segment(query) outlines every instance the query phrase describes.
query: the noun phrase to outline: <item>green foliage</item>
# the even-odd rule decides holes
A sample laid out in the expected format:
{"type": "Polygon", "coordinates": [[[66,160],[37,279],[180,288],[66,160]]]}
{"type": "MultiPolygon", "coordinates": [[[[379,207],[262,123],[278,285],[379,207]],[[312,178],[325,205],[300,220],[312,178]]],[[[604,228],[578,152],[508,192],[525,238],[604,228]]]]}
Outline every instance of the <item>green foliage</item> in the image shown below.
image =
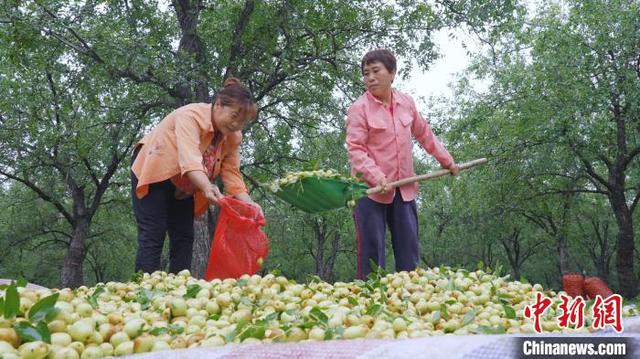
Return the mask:
{"type": "MultiPolygon", "coordinates": [[[[392,3],[373,1],[234,1],[205,3],[187,10],[193,21],[177,21],[186,14],[172,4],[152,0],[110,3],[50,1],[8,1],[0,5],[0,39],[9,46],[0,48],[0,114],[0,206],[7,209],[0,214],[1,277],[24,278],[51,287],[60,285],[59,270],[73,239],[82,243],[84,268],[80,280],[89,284],[129,278],[133,269],[136,230],[130,207],[129,156],[134,143],[156,122],[176,107],[189,102],[210,100],[226,75],[239,76],[252,90],[260,108],[259,119],[244,132],[242,170],[254,198],[262,204],[269,222],[265,229],[271,240],[271,251],[262,272],[277,271],[299,281],[313,273],[327,280],[352,280],[356,266],[355,233],[350,212],[346,209],[312,216],[296,211],[264,193],[258,184],[308,163],[350,173],[344,145],[344,110],[363,90],[359,65],[361,55],[370,48],[388,46],[403,60],[399,76],[407,76],[412,67],[427,68],[438,55],[429,35],[445,26],[463,26],[491,39],[518,28],[525,7],[512,1],[448,1],[429,4],[422,1],[402,0],[392,3]],[[180,27],[189,23],[198,25],[193,30],[180,27]]],[[[500,159],[498,170],[479,169],[458,179],[448,179],[424,186],[419,202],[424,257],[431,266],[449,262],[472,266],[480,260],[492,267],[497,261],[501,237],[511,233],[514,226],[521,230],[523,246],[534,245],[541,232],[518,216],[513,207],[521,208],[531,200],[521,198],[531,187],[512,186],[541,168],[542,154],[530,161],[527,152],[512,149],[527,133],[533,143],[546,135],[548,130],[527,124],[532,119],[545,123],[533,102],[524,105],[532,114],[514,124],[510,116],[522,111],[516,106],[493,111],[493,103],[475,107],[461,106],[460,123],[436,129],[439,135],[450,134],[448,143],[456,158],[471,158],[483,154],[500,159]],[[491,132],[505,131],[504,142],[494,147],[491,132]],[[488,114],[492,120],[476,126],[488,114]],[[509,151],[519,155],[510,160],[509,151]]],[[[528,84],[524,63],[515,61],[513,83],[528,84]]],[[[249,326],[238,335],[260,336],[261,327],[249,326]]],[[[567,167],[572,158],[565,153],[554,169],[567,167]]],[[[546,177],[528,185],[547,184],[546,177]]],[[[431,163],[421,163],[418,168],[432,169],[431,163]]],[[[519,38],[530,36],[527,30],[515,35],[519,38]]],[[[509,91],[495,91],[507,99],[509,91]]]]}

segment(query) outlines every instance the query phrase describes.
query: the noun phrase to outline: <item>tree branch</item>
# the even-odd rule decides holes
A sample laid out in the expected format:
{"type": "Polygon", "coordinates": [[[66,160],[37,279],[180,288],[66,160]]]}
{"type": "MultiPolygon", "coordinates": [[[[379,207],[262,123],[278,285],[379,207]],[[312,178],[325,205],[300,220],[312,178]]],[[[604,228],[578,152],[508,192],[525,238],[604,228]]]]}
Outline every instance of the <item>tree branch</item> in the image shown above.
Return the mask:
{"type": "Polygon", "coordinates": [[[64,207],[60,202],[54,199],[50,196],[47,193],[32,182],[26,179],[0,169],[0,174],[8,178],[19,182],[23,184],[29,188],[37,194],[39,198],[43,200],[52,204],[64,217],[72,226],[75,222],[72,216],[64,207]]]}

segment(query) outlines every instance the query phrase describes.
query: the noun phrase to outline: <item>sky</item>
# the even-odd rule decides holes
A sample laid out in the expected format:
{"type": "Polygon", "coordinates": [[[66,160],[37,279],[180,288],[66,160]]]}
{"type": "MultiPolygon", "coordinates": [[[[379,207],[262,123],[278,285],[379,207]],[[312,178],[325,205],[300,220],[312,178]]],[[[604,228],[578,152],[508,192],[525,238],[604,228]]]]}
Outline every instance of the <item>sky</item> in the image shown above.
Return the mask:
{"type": "MultiPolygon", "coordinates": [[[[441,57],[434,62],[426,72],[419,69],[414,69],[409,78],[405,81],[398,77],[395,84],[399,89],[409,94],[417,100],[421,98],[427,99],[431,97],[437,97],[444,96],[448,98],[452,96],[451,83],[455,82],[456,74],[462,72],[470,63],[470,59],[463,47],[462,42],[464,41],[469,48],[473,50],[478,50],[479,46],[473,38],[459,29],[455,29],[445,28],[435,33],[433,39],[438,48],[441,57]],[[455,36],[452,38],[448,37],[451,32],[455,36]]],[[[475,87],[481,84],[471,82],[475,87]]]]}

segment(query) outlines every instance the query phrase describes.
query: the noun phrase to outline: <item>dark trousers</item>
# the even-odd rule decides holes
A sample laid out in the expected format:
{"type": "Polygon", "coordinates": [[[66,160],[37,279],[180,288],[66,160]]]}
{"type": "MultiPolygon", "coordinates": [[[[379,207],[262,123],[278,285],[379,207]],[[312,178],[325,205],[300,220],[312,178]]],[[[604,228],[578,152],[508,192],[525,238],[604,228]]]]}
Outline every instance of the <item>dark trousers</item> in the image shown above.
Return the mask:
{"type": "MultiPolygon", "coordinates": [[[[175,198],[175,186],[168,180],[150,185],[148,194],[141,199],[137,198],[135,191],[138,181],[137,177],[131,171],[132,195],[133,208],[138,230],[138,246],[135,265],[135,270],[150,273],[161,269],[161,256],[165,238],[168,231],[170,243],[170,257],[169,272],[176,273],[184,269],[190,269],[194,236],[193,222],[194,218],[193,207],[193,197],[180,200],[175,198]]],[[[139,148],[134,152],[133,159],[137,156],[139,148]]]]}
{"type": "Polygon", "coordinates": [[[396,271],[410,271],[415,270],[419,263],[419,256],[420,250],[418,233],[417,212],[415,200],[409,201],[404,201],[401,196],[400,191],[396,190],[393,202],[389,204],[378,203],[366,197],[362,198],[357,202],[354,212],[354,220],[356,225],[358,254],[358,278],[363,279],[372,271],[369,261],[371,259],[378,265],[384,268],[385,264],[385,242],[386,224],[388,224],[391,234],[396,271]]]}

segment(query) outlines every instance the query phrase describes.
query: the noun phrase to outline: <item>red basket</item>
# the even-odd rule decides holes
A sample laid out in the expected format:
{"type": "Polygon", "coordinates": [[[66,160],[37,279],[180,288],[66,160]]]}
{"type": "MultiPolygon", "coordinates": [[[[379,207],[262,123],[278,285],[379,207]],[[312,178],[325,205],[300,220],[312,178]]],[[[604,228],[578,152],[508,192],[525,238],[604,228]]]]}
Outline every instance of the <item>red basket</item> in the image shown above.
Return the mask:
{"type": "Polygon", "coordinates": [[[612,290],[608,286],[601,278],[597,277],[588,277],[584,279],[584,291],[588,298],[595,298],[598,294],[604,298],[606,298],[613,294],[612,290]]]}
{"type": "Polygon", "coordinates": [[[581,296],[584,294],[583,290],[584,278],[582,274],[578,273],[567,273],[562,276],[563,290],[570,296],[574,297],[581,296]]]}

